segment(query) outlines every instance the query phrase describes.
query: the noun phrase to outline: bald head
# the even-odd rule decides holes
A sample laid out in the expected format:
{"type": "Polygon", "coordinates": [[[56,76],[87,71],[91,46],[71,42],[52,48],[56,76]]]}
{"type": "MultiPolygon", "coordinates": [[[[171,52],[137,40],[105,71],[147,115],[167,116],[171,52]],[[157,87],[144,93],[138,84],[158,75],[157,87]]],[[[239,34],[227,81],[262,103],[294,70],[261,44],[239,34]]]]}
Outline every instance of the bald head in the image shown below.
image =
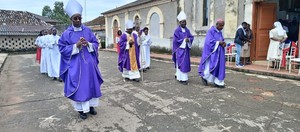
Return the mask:
{"type": "Polygon", "coordinates": [[[220,32],[224,27],[225,23],[223,19],[217,19],[216,26],[216,27],[220,32]]]}
{"type": "Polygon", "coordinates": [[[219,19],[218,18],[216,22],[219,23],[224,23],[224,20],[220,18],[219,19]]]}

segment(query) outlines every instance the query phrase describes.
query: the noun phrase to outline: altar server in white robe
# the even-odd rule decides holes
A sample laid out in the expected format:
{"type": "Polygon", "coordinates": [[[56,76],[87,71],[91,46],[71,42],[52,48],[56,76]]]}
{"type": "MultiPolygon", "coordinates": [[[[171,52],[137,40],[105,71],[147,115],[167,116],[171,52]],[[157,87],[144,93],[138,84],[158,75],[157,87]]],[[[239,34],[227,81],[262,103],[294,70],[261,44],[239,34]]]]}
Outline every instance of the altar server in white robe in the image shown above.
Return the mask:
{"type": "Polygon", "coordinates": [[[140,57],[142,57],[141,62],[142,60],[145,61],[145,64],[142,64],[142,68],[145,69],[150,69],[150,46],[152,43],[151,37],[148,33],[149,30],[148,27],[146,27],[143,29],[143,33],[141,37],[143,38],[142,40],[142,44],[143,56],[140,57]]]}
{"type": "Polygon", "coordinates": [[[48,73],[49,77],[53,78],[53,80],[55,80],[59,78],[60,59],[61,58],[60,53],[58,47],[58,41],[60,37],[60,36],[57,35],[57,29],[55,28],[50,29],[52,30],[52,35],[50,35],[49,40],[49,50],[50,56],[49,56],[51,64],[50,62],[49,67],[50,67],[48,73]]]}
{"type": "Polygon", "coordinates": [[[47,29],[47,35],[45,37],[45,46],[46,44],[45,49],[46,63],[47,67],[46,65],[48,76],[50,77],[49,71],[51,71],[51,63],[50,52],[50,48],[52,45],[50,41],[52,37],[52,31],[51,29],[47,29]]]}
{"type": "Polygon", "coordinates": [[[40,73],[45,74],[47,73],[47,62],[46,58],[48,57],[47,55],[47,51],[49,51],[45,48],[47,47],[46,43],[47,39],[46,34],[47,36],[47,30],[43,30],[43,36],[40,37],[39,47],[43,48],[42,49],[41,52],[41,56],[40,69],[40,73]]]}

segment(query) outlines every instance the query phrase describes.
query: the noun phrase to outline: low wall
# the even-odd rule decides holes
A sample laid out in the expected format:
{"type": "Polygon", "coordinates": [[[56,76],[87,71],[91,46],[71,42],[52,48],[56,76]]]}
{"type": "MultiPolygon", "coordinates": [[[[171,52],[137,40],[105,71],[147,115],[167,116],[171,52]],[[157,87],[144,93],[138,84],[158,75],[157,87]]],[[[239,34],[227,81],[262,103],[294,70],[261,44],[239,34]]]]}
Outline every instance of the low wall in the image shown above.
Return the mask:
{"type": "Polygon", "coordinates": [[[35,39],[36,41],[37,36],[0,36],[0,52],[9,52],[26,51],[35,50],[36,48],[35,44],[34,46],[35,39]]]}

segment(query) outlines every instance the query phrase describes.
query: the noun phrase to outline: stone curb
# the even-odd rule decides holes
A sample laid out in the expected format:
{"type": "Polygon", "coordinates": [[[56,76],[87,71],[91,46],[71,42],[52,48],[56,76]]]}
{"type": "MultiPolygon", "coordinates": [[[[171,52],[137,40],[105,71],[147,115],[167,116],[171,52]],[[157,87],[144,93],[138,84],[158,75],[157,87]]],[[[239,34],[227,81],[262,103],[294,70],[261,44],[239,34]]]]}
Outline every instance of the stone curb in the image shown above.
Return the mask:
{"type": "Polygon", "coordinates": [[[4,54],[4,60],[3,60],[1,64],[0,62],[0,74],[1,72],[7,58],[8,54],[4,54]]]}
{"type": "Polygon", "coordinates": [[[300,76],[296,76],[283,74],[273,73],[261,71],[252,70],[250,69],[246,69],[231,67],[225,67],[228,69],[240,72],[250,73],[262,75],[276,77],[295,80],[300,80],[300,76]]]}

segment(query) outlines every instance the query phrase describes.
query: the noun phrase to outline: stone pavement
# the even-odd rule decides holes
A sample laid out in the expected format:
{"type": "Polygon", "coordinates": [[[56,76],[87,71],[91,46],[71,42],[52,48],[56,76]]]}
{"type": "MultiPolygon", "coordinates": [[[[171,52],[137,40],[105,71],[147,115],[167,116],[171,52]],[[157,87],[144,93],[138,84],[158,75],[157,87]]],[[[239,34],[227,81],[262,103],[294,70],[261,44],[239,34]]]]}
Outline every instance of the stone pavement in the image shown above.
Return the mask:
{"type": "Polygon", "coordinates": [[[3,66],[8,55],[7,53],[0,53],[0,73],[1,71],[1,70],[3,66]]]}
{"type": "MultiPolygon", "coordinates": [[[[255,63],[250,65],[246,65],[242,68],[236,68],[233,62],[228,65],[227,61],[226,64],[226,68],[229,69],[236,71],[248,73],[250,73],[264,75],[277,77],[289,79],[300,80],[300,75],[298,75],[298,69],[295,69],[290,73],[282,67],[280,71],[270,68],[267,71],[266,61],[262,61],[264,62],[255,63]]],[[[151,53],[151,58],[153,58],[163,60],[169,60],[169,62],[172,58],[172,56],[168,54],[165,54],[151,53]]],[[[191,63],[195,65],[199,65],[200,59],[200,57],[191,57],[191,63]]],[[[102,50],[107,51],[116,52],[116,49],[99,49],[102,50]]]]}
{"type": "Polygon", "coordinates": [[[112,52],[99,51],[100,64],[99,65],[104,82],[101,87],[102,95],[100,99],[100,106],[96,108],[98,114],[94,116],[89,114],[87,120],[83,120],[79,119],[78,114],[73,108],[69,100],[63,94],[63,82],[54,81],[46,75],[39,72],[39,66],[35,60],[35,54],[13,54],[8,56],[0,74],[0,132],[79,132],[201,132],[300,132],[300,114],[300,81],[240,72],[229,70],[226,71],[226,89],[219,89],[212,86],[203,86],[197,73],[197,65],[192,65],[188,85],[182,85],[174,79],[174,74],[175,70],[172,62],[163,60],[151,59],[151,69],[143,73],[144,80],[138,83],[131,81],[124,81],[117,67],[117,54],[112,52]]]}

